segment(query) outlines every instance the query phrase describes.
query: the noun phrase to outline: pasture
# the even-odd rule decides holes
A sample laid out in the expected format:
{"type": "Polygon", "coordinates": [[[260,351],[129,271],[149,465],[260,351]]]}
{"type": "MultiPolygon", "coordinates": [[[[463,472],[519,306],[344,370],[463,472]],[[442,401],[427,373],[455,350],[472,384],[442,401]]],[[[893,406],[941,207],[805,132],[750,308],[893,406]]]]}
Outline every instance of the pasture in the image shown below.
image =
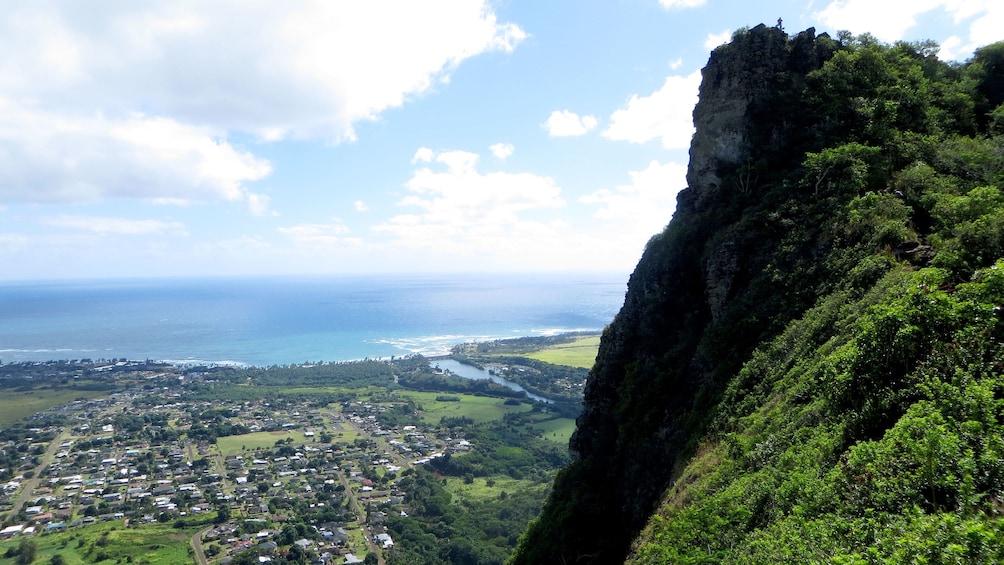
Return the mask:
{"type": "Polygon", "coordinates": [[[526,357],[557,365],[577,367],[589,369],[593,366],[597,355],[600,339],[599,335],[577,337],[571,342],[553,345],[525,355],[526,357]]]}
{"type": "Polygon", "coordinates": [[[532,427],[542,439],[563,445],[567,445],[570,438],[575,429],[575,420],[570,418],[549,418],[533,422],[525,427],[532,427]]]}
{"type": "MultiPolygon", "coordinates": [[[[304,445],[319,442],[317,435],[311,438],[304,437],[303,430],[293,430],[256,432],[240,435],[221,437],[217,438],[217,446],[222,456],[239,455],[243,453],[274,448],[277,441],[293,440],[293,445],[304,445]]],[[[362,435],[345,425],[346,429],[328,431],[332,436],[332,443],[351,443],[362,435]]]]}
{"type": "Polygon", "coordinates": [[[543,498],[547,485],[528,480],[519,480],[504,476],[495,476],[493,477],[475,477],[472,483],[468,484],[461,477],[447,477],[446,482],[446,489],[451,493],[454,503],[461,503],[466,501],[475,502],[483,502],[487,500],[497,499],[503,491],[510,493],[519,492],[524,492],[528,489],[539,489],[543,498]],[[489,479],[493,483],[490,487],[488,483],[489,479]]]}
{"type": "Polygon", "coordinates": [[[4,426],[55,406],[81,398],[89,399],[107,395],[106,391],[79,390],[71,389],[34,388],[30,390],[4,389],[0,397],[0,426],[4,426]]]}
{"type": "Polygon", "coordinates": [[[435,400],[437,396],[441,396],[445,393],[429,392],[397,391],[402,396],[411,397],[422,409],[422,417],[426,423],[438,425],[443,417],[468,417],[476,423],[480,423],[500,419],[506,414],[512,412],[526,412],[531,410],[531,406],[526,404],[512,405],[506,405],[504,398],[487,397],[450,393],[448,395],[460,398],[459,402],[455,401],[444,402],[435,400]]]}

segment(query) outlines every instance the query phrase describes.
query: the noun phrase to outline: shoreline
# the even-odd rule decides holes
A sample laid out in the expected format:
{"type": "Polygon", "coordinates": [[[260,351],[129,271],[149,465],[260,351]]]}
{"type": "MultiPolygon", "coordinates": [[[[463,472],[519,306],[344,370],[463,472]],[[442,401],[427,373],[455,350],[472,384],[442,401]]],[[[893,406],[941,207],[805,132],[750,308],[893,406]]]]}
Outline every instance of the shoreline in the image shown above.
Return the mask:
{"type": "MultiPolygon", "coordinates": [[[[4,353],[13,350],[0,350],[0,369],[9,365],[43,365],[56,364],[100,365],[91,370],[110,370],[115,367],[146,365],[165,365],[177,367],[217,367],[266,368],[276,366],[305,366],[323,364],[332,364],[355,363],[371,361],[384,362],[419,355],[430,361],[456,358],[451,351],[426,354],[419,352],[407,352],[397,355],[369,357],[335,360],[321,360],[286,363],[259,364],[227,359],[213,361],[202,359],[155,359],[148,357],[144,359],[134,359],[114,357],[107,358],[95,357],[28,359],[9,361],[4,360],[4,353]]],[[[500,342],[539,338],[556,338],[578,336],[601,335],[603,330],[575,329],[548,334],[491,338],[453,343],[450,348],[462,345],[469,345],[481,343],[500,342]]],[[[73,351],[71,350],[47,350],[40,349],[32,351],[73,351]]]]}

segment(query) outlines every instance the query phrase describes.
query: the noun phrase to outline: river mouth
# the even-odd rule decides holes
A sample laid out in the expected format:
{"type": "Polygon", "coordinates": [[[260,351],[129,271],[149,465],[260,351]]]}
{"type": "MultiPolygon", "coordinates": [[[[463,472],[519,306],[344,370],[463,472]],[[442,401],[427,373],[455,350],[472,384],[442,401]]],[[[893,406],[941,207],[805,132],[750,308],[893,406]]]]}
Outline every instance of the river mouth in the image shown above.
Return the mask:
{"type": "Polygon", "coordinates": [[[430,367],[450,372],[460,377],[476,380],[489,380],[507,387],[513,390],[525,393],[527,397],[533,400],[548,403],[552,403],[553,401],[538,395],[531,393],[518,384],[507,380],[490,373],[489,370],[462,363],[453,359],[446,358],[442,359],[429,360],[430,367]]]}

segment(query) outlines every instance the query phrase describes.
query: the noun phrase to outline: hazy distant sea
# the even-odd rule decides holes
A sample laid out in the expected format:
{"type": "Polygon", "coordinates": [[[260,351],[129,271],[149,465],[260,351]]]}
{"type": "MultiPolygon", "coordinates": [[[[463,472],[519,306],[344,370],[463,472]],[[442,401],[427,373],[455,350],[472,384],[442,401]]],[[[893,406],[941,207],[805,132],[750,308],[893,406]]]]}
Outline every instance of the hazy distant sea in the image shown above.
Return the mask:
{"type": "Polygon", "coordinates": [[[398,356],[412,353],[443,354],[455,343],[583,330],[600,330],[611,320],[623,302],[627,277],[601,274],[562,275],[427,275],[318,278],[262,278],[0,283],[0,359],[3,363],[60,359],[105,359],[118,358],[264,365],[398,356]]]}

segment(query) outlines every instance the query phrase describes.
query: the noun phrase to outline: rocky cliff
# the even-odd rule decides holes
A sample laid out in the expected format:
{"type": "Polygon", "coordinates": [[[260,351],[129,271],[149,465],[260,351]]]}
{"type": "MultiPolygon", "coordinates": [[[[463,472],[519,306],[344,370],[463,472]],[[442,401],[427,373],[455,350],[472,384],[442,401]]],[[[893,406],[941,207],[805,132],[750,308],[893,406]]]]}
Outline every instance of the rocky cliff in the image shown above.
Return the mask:
{"type": "MultiPolygon", "coordinates": [[[[674,536],[649,522],[655,514],[663,525],[686,513],[696,494],[687,490],[730,456],[707,457],[720,448],[730,406],[744,399],[735,389],[755,352],[790,329],[790,325],[834,293],[854,300],[895,270],[924,268],[932,255],[903,259],[893,249],[938,240],[937,204],[914,185],[899,184],[905,171],[943,161],[948,176],[951,158],[937,155],[939,140],[967,135],[981,139],[980,120],[992,129],[995,118],[975,110],[996,72],[976,69],[969,90],[923,46],[881,46],[871,38],[834,40],[811,29],[793,36],[763,25],[736,33],[731,43],[715,50],[704,68],[686,188],[679,196],[676,214],[666,230],[652,239],[629,282],[623,308],[606,329],[585,393],[584,409],[569,445],[577,460],[559,474],[543,514],[524,535],[514,563],[617,563],[628,557],[630,545],[648,523],[645,536],[634,551],[638,558],[670,555],[651,550],[674,536]]],[[[859,421],[835,449],[843,449],[892,425],[898,412],[889,407],[879,418],[859,421]]],[[[995,240],[996,247],[973,264],[950,265],[948,278],[968,276],[1004,253],[1004,242],[995,240]]],[[[765,517],[753,512],[738,528],[747,533],[766,526],[765,517]]],[[[1000,154],[988,169],[1003,171],[1000,154]]],[[[964,194],[973,183],[958,181],[966,186],[947,193],[964,194]]],[[[716,561],[726,554],[710,552],[701,555],[716,561]]],[[[839,409],[863,412],[859,405],[839,409]]],[[[708,528],[688,521],[688,528],[708,528]]]]}

